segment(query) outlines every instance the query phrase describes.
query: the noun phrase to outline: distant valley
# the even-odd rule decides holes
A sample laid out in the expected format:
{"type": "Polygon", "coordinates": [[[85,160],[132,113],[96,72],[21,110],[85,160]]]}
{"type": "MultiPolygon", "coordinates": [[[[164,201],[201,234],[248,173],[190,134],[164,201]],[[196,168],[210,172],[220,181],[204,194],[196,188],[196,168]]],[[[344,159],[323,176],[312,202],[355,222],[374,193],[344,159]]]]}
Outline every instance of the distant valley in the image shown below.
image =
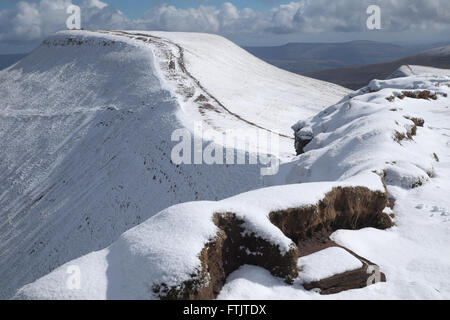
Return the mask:
{"type": "Polygon", "coordinates": [[[297,73],[302,73],[330,69],[376,64],[401,59],[418,53],[424,51],[447,45],[449,43],[420,44],[414,45],[399,45],[395,44],[371,41],[353,41],[341,43],[290,43],[281,46],[263,47],[243,47],[248,51],[259,58],[269,63],[286,70],[297,73]]]}
{"type": "Polygon", "coordinates": [[[446,69],[450,69],[450,46],[437,48],[390,62],[353,67],[331,69],[308,72],[303,72],[300,74],[310,77],[321,80],[338,84],[347,88],[356,90],[366,85],[371,79],[385,79],[396,70],[403,65],[418,65],[446,69]]]}

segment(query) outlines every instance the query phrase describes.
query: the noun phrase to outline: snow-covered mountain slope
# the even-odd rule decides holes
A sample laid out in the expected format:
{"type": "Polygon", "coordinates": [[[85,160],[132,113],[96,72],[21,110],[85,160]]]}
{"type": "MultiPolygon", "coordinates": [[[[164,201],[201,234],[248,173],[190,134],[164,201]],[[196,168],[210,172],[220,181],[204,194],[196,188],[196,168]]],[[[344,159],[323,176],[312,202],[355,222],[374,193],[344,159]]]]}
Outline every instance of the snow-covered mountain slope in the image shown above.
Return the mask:
{"type": "Polygon", "coordinates": [[[421,53],[420,54],[420,55],[427,56],[433,56],[442,57],[449,56],[450,54],[450,45],[445,46],[428,50],[421,53]]]}
{"type": "MultiPolygon", "coordinates": [[[[450,201],[448,194],[450,175],[450,77],[420,75],[382,81],[374,80],[366,87],[352,94],[337,105],[331,106],[315,116],[294,126],[298,144],[304,152],[293,162],[282,166],[279,178],[284,177],[284,183],[295,183],[328,180],[345,180],[362,172],[373,171],[383,176],[394,210],[396,226],[389,231],[369,229],[358,231],[338,231],[331,237],[335,242],[377,263],[386,275],[387,283],[354,292],[350,291],[339,294],[335,298],[408,299],[412,298],[445,299],[450,298],[450,255],[442,253],[448,251],[447,245],[450,240],[450,201]]],[[[236,276],[225,288],[221,298],[243,298],[250,292],[263,292],[253,298],[274,298],[274,291],[267,289],[274,286],[261,271],[258,281],[246,279],[244,274],[258,272],[251,269],[236,276]]],[[[290,287],[276,292],[286,298],[308,298],[301,292],[293,292],[290,287]]]]}
{"type": "MultiPolygon", "coordinates": [[[[290,73],[263,62],[224,38],[208,34],[129,31],[111,31],[107,34],[121,35],[145,43],[153,45],[160,64],[161,74],[169,91],[175,91],[183,111],[177,115],[187,127],[192,127],[192,121],[201,121],[209,128],[221,132],[228,129],[261,129],[280,134],[280,156],[282,160],[289,159],[291,155],[291,133],[292,117],[303,119],[316,113],[324,107],[334,103],[351,91],[342,87],[290,73]]],[[[250,150],[259,151],[253,142],[250,150]]]]}
{"type": "MultiPolygon", "coordinates": [[[[220,133],[227,128],[257,128],[262,112],[266,116],[280,108],[294,114],[271,123],[277,132],[286,132],[297,115],[309,115],[332,100],[338,100],[348,93],[345,89],[285,73],[245,54],[221,37],[186,34],[176,34],[176,39],[187,45],[197,39],[195,45],[185,49],[180,45],[159,36],[138,35],[122,32],[65,31],[52,36],[23,60],[0,73],[0,241],[0,298],[11,297],[16,289],[44,275],[66,262],[89,252],[105,248],[125,232],[170,205],[193,200],[217,200],[263,186],[258,165],[176,165],[171,163],[172,133],[179,128],[193,129],[195,119],[220,133]],[[238,78],[228,101],[219,87],[223,84],[200,78],[206,74],[219,79],[225,74],[246,75],[259,68],[258,86],[266,78],[272,94],[278,99],[264,101],[269,95],[262,89],[257,108],[245,109],[241,101],[252,101],[255,90],[248,88],[253,82],[240,88],[238,78]],[[220,52],[234,51],[232,61],[221,70],[226,55],[205,57],[212,40],[220,52]],[[210,62],[203,72],[199,70],[197,56],[210,62]],[[333,93],[320,100],[318,92],[329,87],[333,93]],[[295,91],[295,86],[302,87],[305,80],[311,87],[295,91]],[[271,73],[277,74],[277,79],[271,79],[271,73]]],[[[292,139],[286,137],[281,140],[281,153],[288,158],[293,154],[292,139]]]]}
{"type": "Polygon", "coordinates": [[[286,127],[292,124],[292,117],[303,119],[316,113],[324,107],[336,103],[336,98],[350,92],[348,89],[329,83],[301,76],[282,70],[264,62],[226,39],[210,34],[152,32],[153,35],[169,39],[183,48],[186,66],[195,78],[199,80],[205,88],[231,111],[261,127],[272,129],[282,134],[291,136],[291,131],[286,127]]]}
{"type": "MultiPolygon", "coordinates": [[[[134,299],[177,298],[209,298],[214,297],[211,291],[220,289],[229,267],[231,271],[244,262],[262,265],[278,276],[293,280],[297,273],[297,245],[281,231],[271,217],[271,213],[292,208],[308,208],[317,204],[337,187],[347,188],[362,187],[376,199],[384,199],[384,187],[379,176],[371,173],[345,182],[335,183],[317,183],[271,187],[249,192],[217,202],[194,202],[178,205],[163,211],[122,235],[120,239],[104,250],[92,253],[67,263],[46,276],[23,288],[17,293],[16,298],[23,299],[134,299]],[[80,287],[76,290],[67,284],[69,271],[73,266],[77,266],[80,277],[80,287]],[[225,223],[236,224],[238,232],[231,230],[225,223]]],[[[368,211],[364,214],[375,216],[385,208],[382,200],[376,213],[368,211]]],[[[366,218],[363,214],[360,221],[366,218]]]]}
{"type": "Polygon", "coordinates": [[[312,118],[300,121],[293,128],[296,133],[296,145],[298,153],[303,153],[297,160],[282,166],[280,175],[274,178],[286,177],[286,181],[295,183],[315,181],[344,180],[351,176],[367,171],[375,171],[384,175],[386,182],[404,187],[415,187],[430,180],[433,175],[436,162],[435,154],[447,151],[440,131],[434,129],[433,121],[439,120],[447,115],[449,86],[449,77],[412,76],[382,81],[374,80],[367,86],[351,94],[339,103],[324,110],[312,118]],[[420,137],[414,137],[420,133],[420,137]]]}
{"type": "Polygon", "coordinates": [[[75,260],[18,291],[16,298],[101,298],[210,297],[214,292],[221,299],[362,299],[448,299],[450,295],[450,257],[447,253],[450,239],[450,200],[448,196],[450,169],[450,76],[412,76],[382,81],[374,80],[366,87],[344,98],[341,102],[294,126],[300,155],[290,163],[282,164],[280,176],[274,177],[273,183],[297,183],[254,191],[217,202],[195,202],[169,208],[126,233],[110,247],[75,260]],[[325,231],[334,231],[330,236],[331,246],[344,248],[355,257],[365,257],[361,262],[374,261],[387,280],[365,288],[344,291],[330,296],[320,295],[316,290],[308,291],[306,281],[315,280],[359,268],[361,264],[343,251],[334,248],[309,254],[308,244],[325,231]],[[77,265],[89,284],[76,291],[67,286],[67,269],[77,265]],[[164,230],[177,230],[183,236],[167,238],[164,230]],[[218,280],[223,274],[228,275],[224,288],[218,280]],[[392,217],[395,226],[385,219],[380,210],[392,217]],[[316,234],[312,232],[328,225],[332,227],[316,234]],[[223,273],[209,267],[218,265],[224,268],[223,273]],[[341,269],[331,265],[329,261],[339,261],[341,269]],[[227,248],[231,250],[234,259],[227,259],[227,248]],[[382,196],[386,186],[389,201],[382,196]],[[235,247],[226,241],[230,236],[235,247]],[[238,260],[237,265],[226,264],[238,260]]]}
{"type": "Polygon", "coordinates": [[[416,75],[439,76],[450,76],[450,70],[448,69],[442,69],[430,67],[415,65],[403,65],[390,75],[387,79],[391,79],[416,75]]]}

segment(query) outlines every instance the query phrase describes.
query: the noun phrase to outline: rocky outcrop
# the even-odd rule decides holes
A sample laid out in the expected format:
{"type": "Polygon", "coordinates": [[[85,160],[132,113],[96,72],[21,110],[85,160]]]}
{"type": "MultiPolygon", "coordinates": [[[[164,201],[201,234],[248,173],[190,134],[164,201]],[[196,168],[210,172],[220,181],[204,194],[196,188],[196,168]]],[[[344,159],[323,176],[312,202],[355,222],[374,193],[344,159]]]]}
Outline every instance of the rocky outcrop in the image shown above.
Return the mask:
{"type": "Polygon", "coordinates": [[[360,260],[364,264],[361,268],[334,275],[335,276],[308,283],[304,283],[303,286],[306,290],[319,290],[319,293],[323,295],[335,294],[344,291],[354,289],[363,288],[371,284],[379,282],[386,282],[386,278],[385,274],[379,271],[379,267],[369,261],[350,252],[352,254],[360,260]]]}
{"type": "Polygon", "coordinates": [[[312,140],[312,137],[305,137],[295,135],[295,147],[297,155],[303,154],[305,152],[304,149],[312,140]]]}
{"type": "Polygon", "coordinates": [[[393,102],[396,98],[403,100],[405,97],[414,99],[433,100],[437,100],[439,95],[444,96],[442,97],[447,97],[447,93],[436,92],[432,92],[429,90],[417,90],[415,91],[402,91],[401,94],[394,94],[386,98],[389,102],[393,102]]]}
{"type": "Polygon", "coordinates": [[[305,153],[305,152],[304,148],[312,141],[314,137],[313,132],[304,128],[296,125],[291,128],[294,130],[295,142],[295,147],[297,155],[299,155],[305,153]]]}
{"type": "Polygon", "coordinates": [[[243,226],[244,221],[237,219],[234,213],[215,213],[214,222],[220,230],[215,239],[208,243],[200,254],[201,267],[196,274],[192,274],[192,278],[179,286],[169,288],[164,284],[154,286],[153,291],[162,299],[184,299],[195,300],[214,299],[220,291],[225,283],[227,276],[243,265],[247,264],[260,266],[268,270],[275,276],[284,278],[287,283],[292,283],[298,274],[297,266],[298,250],[294,245],[288,252],[283,253],[278,246],[271,243],[252,232],[247,232],[243,226]]]}
{"type": "Polygon", "coordinates": [[[438,98],[437,97],[436,93],[432,93],[432,92],[428,90],[424,90],[422,91],[419,90],[415,91],[402,91],[402,95],[399,96],[400,99],[402,99],[406,97],[416,99],[421,99],[428,100],[430,99],[435,100],[438,98]]]}
{"type": "Polygon", "coordinates": [[[417,127],[424,127],[425,121],[424,119],[417,117],[404,116],[404,118],[405,118],[412,121],[417,127]]]}
{"type": "MultiPolygon", "coordinates": [[[[270,221],[295,243],[288,252],[282,252],[278,246],[245,229],[244,225],[245,221],[238,219],[234,213],[216,213],[213,218],[215,225],[220,229],[216,237],[204,247],[199,256],[202,265],[189,280],[176,287],[168,287],[164,284],[160,284],[153,287],[154,292],[160,299],[212,299],[216,297],[225,283],[227,276],[243,265],[247,264],[260,266],[270,271],[272,275],[285,279],[286,283],[291,283],[298,275],[297,261],[299,256],[320,250],[329,242],[329,235],[337,229],[349,229],[354,230],[366,227],[385,229],[392,226],[391,219],[383,211],[388,204],[387,194],[378,191],[374,192],[364,187],[338,187],[327,193],[323,199],[314,206],[277,211],[269,214],[270,221]]],[[[366,269],[325,280],[321,283],[309,284],[315,288],[324,288],[324,292],[332,292],[337,286],[342,288],[351,287],[364,283],[367,279],[366,269]]]]}
{"type": "Polygon", "coordinates": [[[386,193],[372,191],[367,188],[361,187],[337,187],[325,195],[324,199],[320,201],[317,205],[304,208],[296,208],[274,212],[270,213],[269,217],[272,223],[282,230],[284,234],[295,242],[300,247],[314,239],[319,242],[327,238],[333,232],[339,229],[346,229],[355,230],[367,227],[372,227],[382,229],[386,229],[392,227],[392,220],[382,211],[388,206],[388,199],[386,193]]]}

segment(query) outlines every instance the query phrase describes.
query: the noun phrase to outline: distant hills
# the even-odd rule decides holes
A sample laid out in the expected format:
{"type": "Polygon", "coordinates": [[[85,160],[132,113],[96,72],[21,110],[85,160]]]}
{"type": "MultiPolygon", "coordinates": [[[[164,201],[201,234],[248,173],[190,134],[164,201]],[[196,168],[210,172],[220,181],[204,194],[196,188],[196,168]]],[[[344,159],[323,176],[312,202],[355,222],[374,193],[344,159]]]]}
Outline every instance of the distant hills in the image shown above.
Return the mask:
{"type": "Polygon", "coordinates": [[[302,72],[301,74],[314,78],[337,84],[355,90],[367,85],[368,82],[373,79],[384,79],[394,72],[396,70],[403,65],[418,65],[446,69],[450,69],[450,46],[446,46],[437,48],[419,53],[408,57],[390,62],[381,63],[355,67],[339,68],[324,70],[309,72],[302,72]]]}
{"type": "Polygon", "coordinates": [[[281,46],[265,47],[245,47],[246,50],[261,59],[276,66],[292,72],[302,73],[327,69],[349,67],[381,63],[404,58],[423,51],[449,44],[447,43],[425,44],[415,45],[399,45],[395,44],[371,41],[352,41],[341,43],[290,43],[281,46]]]}
{"type": "Polygon", "coordinates": [[[26,56],[28,54],[0,54],[0,70],[2,70],[17,62],[26,56]]]}

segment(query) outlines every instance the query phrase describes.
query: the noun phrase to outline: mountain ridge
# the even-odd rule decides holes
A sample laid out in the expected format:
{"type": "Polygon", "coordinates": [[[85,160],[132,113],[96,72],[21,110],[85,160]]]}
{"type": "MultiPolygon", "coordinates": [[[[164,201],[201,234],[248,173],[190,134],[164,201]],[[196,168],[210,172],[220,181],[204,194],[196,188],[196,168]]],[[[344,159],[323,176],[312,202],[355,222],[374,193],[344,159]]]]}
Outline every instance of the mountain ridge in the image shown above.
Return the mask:
{"type": "MultiPolygon", "coordinates": [[[[48,38],[34,51],[15,65],[0,72],[0,131],[2,152],[0,156],[0,215],[3,219],[0,225],[0,297],[10,298],[16,289],[70,260],[109,245],[125,231],[171,205],[194,200],[217,200],[263,186],[265,181],[260,176],[261,165],[175,165],[171,158],[173,132],[181,128],[195,134],[195,121],[201,121],[205,128],[219,133],[228,128],[255,129],[251,123],[280,132],[289,132],[292,119],[283,110],[302,118],[349,93],[347,89],[283,71],[260,61],[224,38],[212,35],[159,33],[130,31],[126,34],[118,32],[63,31],[48,38]],[[218,59],[215,50],[228,52],[229,83],[224,89],[215,82],[220,76],[227,58],[218,59]],[[259,72],[255,78],[249,78],[247,88],[240,86],[238,80],[252,73],[248,69],[259,72]],[[260,100],[252,98],[252,89],[259,93],[260,100]],[[239,117],[226,112],[217,101],[239,117]],[[269,75],[273,76],[265,84],[260,81],[269,75]],[[275,106],[280,106],[270,115],[264,110],[271,110],[275,106]],[[204,61],[209,61],[208,70],[204,68],[204,61]],[[323,88],[324,94],[314,87],[323,88]]],[[[292,138],[280,137],[280,157],[287,159],[294,156],[292,138]]],[[[257,150],[236,148],[235,152],[248,158],[257,150]]],[[[202,143],[202,150],[215,141],[207,138],[202,143]]]]}

